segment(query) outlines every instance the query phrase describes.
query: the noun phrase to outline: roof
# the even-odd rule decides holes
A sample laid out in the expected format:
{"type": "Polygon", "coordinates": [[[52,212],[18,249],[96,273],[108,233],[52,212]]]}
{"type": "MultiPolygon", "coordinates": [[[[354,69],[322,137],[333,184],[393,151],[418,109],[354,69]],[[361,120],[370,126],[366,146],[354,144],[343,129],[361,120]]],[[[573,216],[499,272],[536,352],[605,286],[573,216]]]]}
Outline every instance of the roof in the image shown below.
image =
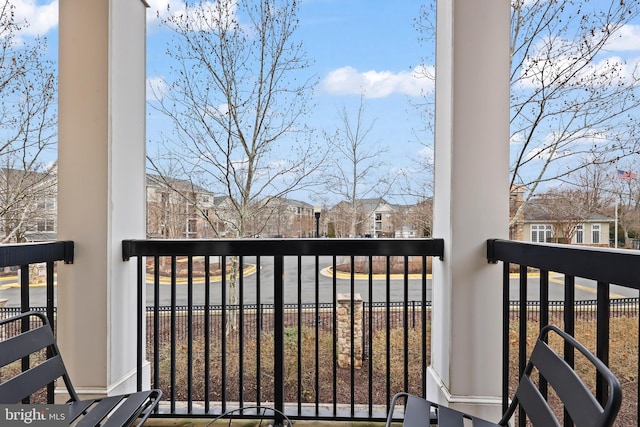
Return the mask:
{"type": "Polygon", "coordinates": [[[598,213],[593,213],[589,212],[583,213],[577,213],[570,215],[566,214],[562,216],[562,212],[546,209],[543,203],[535,203],[538,201],[534,200],[525,204],[523,214],[523,222],[554,222],[565,221],[588,222],[611,222],[615,220],[608,216],[598,213]]]}

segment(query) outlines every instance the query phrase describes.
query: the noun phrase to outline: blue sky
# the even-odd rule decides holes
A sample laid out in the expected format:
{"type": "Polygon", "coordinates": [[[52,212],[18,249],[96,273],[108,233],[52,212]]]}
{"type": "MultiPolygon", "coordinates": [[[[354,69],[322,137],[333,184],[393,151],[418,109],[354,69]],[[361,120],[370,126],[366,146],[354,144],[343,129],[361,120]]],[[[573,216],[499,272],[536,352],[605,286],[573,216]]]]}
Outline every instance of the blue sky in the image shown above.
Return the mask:
{"type": "MultiPolygon", "coordinates": [[[[298,34],[313,65],[309,71],[319,80],[314,97],[315,108],[310,125],[322,131],[332,132],[339,125],[338,110],[344,107],[355,114],[362,90],[365,97],[365,119],[369,124],[375,121],[370,139],[382,147],[394,147],[386,155],[385,161],[392,167],[405,167],[424,147],[417,142],[416,133],[422,126],[421,119],[412,102],[421,102],[421,90],[432,91],[432,83],[422,78],[418,79],[413,71],[420,64],[422,55],[413,23],[419,12],[422,1],[414,0],[395,1],[381,0],[302,0],[299,9],[300,26],[298,34]]],[[[158,25],[157,13],[164,14],[168,3],[173,11],[182,9],[182,0],[149,0],[150,7],[147,13],[147,76],[151,84],[162,79],[168,71],[166,55],[168,32],[158,25]]],[[[43,0],[13,0],[17,7],[17,16],[31,23],[26,35],[43,35],[47,37],[51,56],[55,58],[57,46],[57,1],[43,0]]],[[[156,112],[149,109],[147,121],[148,152],[154,153],[153,142],[162,128],[167,126],[167,121],[156,112]]]]}
{"type": "MultiPolygon", "coordinates": [[[[431,136],[423,131],[422,118],[412,104],[422,102],[421,92],[433,90],[432,82],[415,76],[414,69],[424,66],[432,67],[433,63],[422,64],[426,48],[418,43],[419,35],[413,24],[423,0],[301,0],[299,12],[300,24],[298,36],[303,42],[308,55],[314,62],[310,71],[320,81],[314,96],[316,106],[309,124],[321,131],[332,131],[339,125],[338,112],[343,106],[355,113],[361,92],[365,94],[366,122],[375,122],[370,138],[380,146],[393,148],[384,156],[391,169],[411,167],[413,159],[424,153],[424,147],[417,140],[430,141],[431,136]]],[[[174,11],[182,9],[182,0],[148,0],[147,75],[150,83],[161,81],[167,72],[167,61],[164,53],[167,48],[167,30],[158,26],[157,13],[163,14],[168,3],[174,11]]],[[[24,18],[31,24],[24,36],[38,34],[48,37],[52,59],[56,56],[58,0],[15,0],[18,19],[24,18]]],[[[620,37],[599,59],[601,64],[612,58],[622,58],[629,62],[628,73],[634,72],[633,66],[640,63],[640,25],[629,25],[620,32],[620,37]]],[[[147,120],[148,151],[152,154],[159,130],[168,122],[156,113],[150,111],[147,120]]],[[[596,6],[604,4],[603,0],[591,1],[596,6]]],[[[511,144],[518,143],[516,134],[511,144]]]]}
{"type": "MultiPolygon", "coordinates": [[[[391,169],[407,166],[424,148],[418,141],[416,134],[423,127],[419,113],[413,104],[422,100],[421,92],[434,90],[432,82],[415,76],[414,69],[420,65],[422,55],[413,23],[420,10],[421,1],[346,0],[302,0],[299,10],[299,28],[297,35],[313,64],[309,72],[319,80],[313,100],[315,107],[309,125],[318,130],[332,133],[339,124],[338,111],[344,107],[355,115],[363,91],[365,98],[365,122],[374,124],[369,139],[380,147],[393,147],[385,153],[385,161],[391,169]]],[[[167,72],[164,52],[167,48],[167,30],[159,27],[156,18],[148,21],[148,76],[153,85],[167,72]]],[[[157,128],[167,121],[157,113],[150,112],[148,116],[148,136],[152,141],[157,128]]],[[[166,0],[151,0],[149,16],[154,18],[158,9],[164,14],[166,0]]],[[[181,1],[171,1],[171,10],[181,9],[181,1]]]]}

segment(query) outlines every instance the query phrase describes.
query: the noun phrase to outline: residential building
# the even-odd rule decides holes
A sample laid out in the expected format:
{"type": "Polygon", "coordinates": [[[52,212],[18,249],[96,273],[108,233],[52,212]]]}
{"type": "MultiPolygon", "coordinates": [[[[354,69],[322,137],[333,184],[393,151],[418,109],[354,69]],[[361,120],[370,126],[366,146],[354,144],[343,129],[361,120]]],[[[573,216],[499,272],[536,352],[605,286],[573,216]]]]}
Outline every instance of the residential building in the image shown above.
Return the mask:
{"type": "Polygon", "coordinates": [[[315,237],[315,228],[314,207],[310,204],[302,201],[280,197],[268,197],[263,199],[254,205],[253,210],[255,213],[252,218],[250,226],[251,235],[255,237],[315,237]]]}
{"type": "Polygon", "coordinates": [[[57,227],[57,205],[56,201],[57,189],[57,169],[55,165],[48,169],[37,171],[28,171],[12,168],[0,168],[0,241],[7,243],[48,241],[55,240],[57,227]]]}
{"type": "Polygon", "coordinates": [[[511,191],[510,206],[512,216],[518,214],[518,219],[515,220],[510,228],[510,239],[528,242],[547,242],[608,247],[610,225],[614,219],[596,212],[590,212],[583,209],[578,204],[570,204],[565,200],[555,198],[551,199],[544,197],[534,198],[524,203],[523,196],[526,191],[522,188],[517,188],[511,191]]]}
{"type": "Polygon", "coordinates": [[[164,178],[156,175],[148,174],[146,187],[147,207],[147,235],[152,238],[214,238],[216,233],[211,220],[214,215],[215,210],[213,193],[187,180],[164,178]]]}
{"type": "Polygon", "coordinates": [[[382,198],[372,198],[368,199],[358,199],[352,203],[344,201],[340,202],[327,211],[326,222],[333,224],[332,227],[335,232],[335,237],[393,237],[397,224],[395,207],[382,198]]]}

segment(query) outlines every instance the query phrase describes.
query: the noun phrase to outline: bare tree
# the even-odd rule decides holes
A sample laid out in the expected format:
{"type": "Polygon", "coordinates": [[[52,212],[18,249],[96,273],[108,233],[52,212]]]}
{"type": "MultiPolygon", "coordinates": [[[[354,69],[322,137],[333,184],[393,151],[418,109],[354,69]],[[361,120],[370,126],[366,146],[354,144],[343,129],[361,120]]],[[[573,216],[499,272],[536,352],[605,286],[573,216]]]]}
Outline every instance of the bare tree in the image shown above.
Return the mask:
{"type": "MultiPolygon", "coordinates": [[[[49,218],[40,217],[44,215],[42,207],[52,202],[55,210],[56,184],[56,169],[52,162],[56,140],[55,87],[56,81],[52,63],[44,59],[46,44],[44,39],[36,38],[30,41],[20,38],[20,31],[29,24],[25,22],[16,22],[14,14],[15,6],[8,0],[0,1],[0,219],[4,233],[1,241],[23,241],[26,233],[40,219],[46,222],[49,218]]],[[[47,225],[42,231],[50,231],[47,225]]]]}
{"type": "Polygon", "coordinates": [[[608,216],[612,216],[611,206],[615,200],[615,191],[612,190],[612,171],[608,164],[603,164],[600,162],[593,162],[589,161],[584,163],[574,174],[568,176],[566,182],[578,191],[574,193],[575,197],[579,198],[579,202],[584,209],[589,212],[608,216]]]}
{"type": "MultiPolygon", "coordinates": [[[[640,72],[636,63],[631,63],[611,54],[624,29],[640,12],[640,4],[636,1],[607,0],[594,4],[580,0],[512,0],[511,31],[511,187],[525,187],[528,191],[528,198],[535,196],[541,184],[567,177],[587,164],[586,159],[611,166],[618,160],[639,152],[637,133],[640,98],[640,72]]],[[[426,6],[416,24],[423,36],[433,34],[434,20],[433,8],[426,6]]],[[[521,218],[522,209],[512,219],[513,224],[521,218]]]]}
{"type": "MultiPolygon", "coordinates": [[[[201,184],[212,191],[226,196],[227,203],[225,223],[237,237],[245,237],[248,224],[256,214],[256,207],[263,209],[269,207],[256,202],[267,195],[277,198],[310,184],[309,177],[322,163],[310,138],[311,132],[304,127],[303,119],[309,111],[309,98],[315,82],[305,74],[309,61],[294,35],[298,25],[298,3],[284,0],[219,0],[215,2],[186,1],[184,10],[169,13],[163,24],[173,35],[166,51],[172,67],[165,92],[155,91],[157,100],[151,105],[168,117],[174,125],[174,132],[164,136],[165,147],[178,158],[185,177],[197,176],[201,184]]],[[[237,259],[232,261],[230,285],[230,304],[236,303],[235,280],[238,273],[237,259]]]]}
{"type": "MultiPolygon", "coordinates": [[[[333,196],[341,197],[341,202],[335,206],[332,213],[334,222],[344,220],[348,221],[347,228],[351,236],[358,234],[361,224],[368,219],[369,212],[363,212],[361,200],[370,198],[382,198],[389,192],[391,180],[383,172],[386,167],[383,156],[387,149],[369,138],[376,121],[366,122],[364,97],[362,96],[356,113],[352,116],[344,106],[338,113],[339,125],[334,135],[325,135],[333,158],[331,166],[326,172],[326,187],[333,196]]],[[[343,228],[336,224],[338,230],[343,228]]]]}

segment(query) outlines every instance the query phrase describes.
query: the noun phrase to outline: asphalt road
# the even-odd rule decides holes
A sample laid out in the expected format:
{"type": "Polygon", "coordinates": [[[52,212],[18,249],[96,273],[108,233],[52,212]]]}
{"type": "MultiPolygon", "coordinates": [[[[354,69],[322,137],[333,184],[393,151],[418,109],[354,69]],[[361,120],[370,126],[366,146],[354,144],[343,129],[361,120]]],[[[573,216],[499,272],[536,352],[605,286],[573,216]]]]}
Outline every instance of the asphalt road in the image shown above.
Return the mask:
{"type": "MultiPolygon", "coordinates": [[[[300,293],[302,303],[327,302],[334,301],[334,280],[325,270],[332,265],[332,257],[320,257],[316,266],[315,257],[303,257],[299,270],[296,257],[286,257],[284,269],[284,293],[285,303],[296,303],[300,293]],[[315,286],[317,273],[319,286],[315,286]]],[[[411,279],[405,284],[404,280],[391,278],[388,288],[386,279],[375,279],[370,286],[369,280],[357,278],[353,281],[348,277],[341,276],[335,279],[335,294],[355,292],[361,294],[364,300],[374,302],[401,301],[405,299],[419,301],[422,297],[422,279],[411,279]]],[[[243,278],[242,291],[237,293],[245,304],[255,304],[258,300],[262,303],[272,303],[274,295],[273,276],[273,263],[271,258],[261,258],[259,266],[254,258],[246,257],[245,262],[258,266],[251,273],[243,278]],[[258,282],[260,283],[258,296],[258,282]]],[[[20,290],[16,286],[17,278],[0,278],[0,299],[7,299],[7,306],[20,306],[20,290]]],[[[595,285],[592,281],[577,279],[576,296],[577,300],[591,300],[596,298],[595,285]]],[[[564,293],[563,276],[553,276],[550,281],[550,300],[562,300],[564,293]]],[[[203,304],[205,300],[204,282],[196,279],[191,291],[192,304],[203,304]]],[[[168,281],[162,280],[158,288],[159,300],[160,305],[171,305],[171,287],[168,281]]],[[[45,306],[45,288],[36,286],[30,289],[30,298],[31,306],[45,306]]],[[[181,281],[176,287],[176,305],[187,305],[189,297],[189,286],[181,281]]],[[[638,291],[612,285],[611,296],[615,298],[626,297],[638,297],[638,291]]],[[[211,304],[220,304],[222,295],[221,281],[215,281],[210,284],[211,304]]],[[[528,282],[528,300],[535,300],[539,298],[537,277],[531,276],[528,282]]],[[[519,292],[519,279],[512,278],[510,282],[510,299],[517,299],[519,292]]],[[[154,288],[152,283],[147,283],[147,304],[153,304],[154,288]]],[[[426,298],[431,299],[432,283],[429,277],[426,282],[426,298]]]]}

